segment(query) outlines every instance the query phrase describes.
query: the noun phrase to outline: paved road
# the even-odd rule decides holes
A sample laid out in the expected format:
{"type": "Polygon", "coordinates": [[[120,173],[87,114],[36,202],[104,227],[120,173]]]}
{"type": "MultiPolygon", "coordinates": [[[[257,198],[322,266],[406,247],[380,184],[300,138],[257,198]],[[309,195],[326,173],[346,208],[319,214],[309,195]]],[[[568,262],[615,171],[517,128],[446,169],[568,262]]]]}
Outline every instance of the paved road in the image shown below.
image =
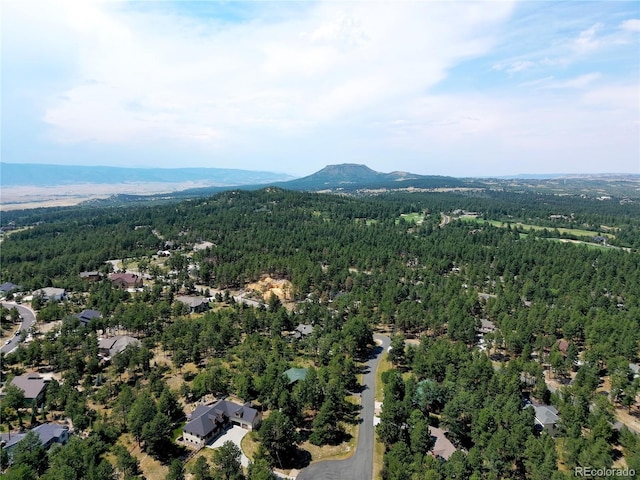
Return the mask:
{"type": "MultiPolygon", "coordinates": [[[[28,331],[36,321],[35,313],[29,308],[25,306],[16,304],[12,302],[2,302],[3,307],[10,309],[14,307],[17,308],[22,318],[22,323],[19,329],[28,331]]],[[[20,334],[10,340],[10,343],[5,343],[0,349],[3,352],[8,353],[18,346],[20,342],[20,334]]]]}
{"type": "Polygon", "coordinates": [[[377,348],[366,364],[368,368],[363,381],[366,387],[361,394],[362,403],[357,447],[353,456],[346,460],[324,461],[313,464],[301,471],[297,478],[299,480],[336,480],[340,479],[351,480],[372,480],[373,469],[374,425],[373,425],[375,397],[375,379],[376,369],[382,352],[386,351],[391,341],[387,336],[375,335],[375,339],[381,341],[382,345],[377,348]]]}

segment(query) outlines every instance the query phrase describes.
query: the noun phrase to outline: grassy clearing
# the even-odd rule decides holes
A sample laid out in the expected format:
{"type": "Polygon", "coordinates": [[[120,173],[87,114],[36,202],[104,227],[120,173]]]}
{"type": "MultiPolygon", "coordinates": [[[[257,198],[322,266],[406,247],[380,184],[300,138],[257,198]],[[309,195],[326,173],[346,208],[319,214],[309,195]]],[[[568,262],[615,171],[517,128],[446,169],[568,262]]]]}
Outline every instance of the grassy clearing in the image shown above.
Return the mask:
{"type": "Polygon", "coordinates": [[[382,374],[392,368],[392,364],[388,358],[388,353],[384,352],[382,355],[377,368],[376,374],[375,397],[375,401],[382,402],[384,394],[384,386],[382,380],[382,374]]]}
{"type": "Polygon", "coordinates": [[[120,438],[121,442],[127,449],[139,462],[140,469],[142,473],[142,477],[148,480],[163,480],[166,476],[168,472],[168,467],[162,464],[141,450],[130,434],[123,434],[120,438]]]}
{"type": "MultiPolygon", "coordinates": [[[[414,213],[401,214],[400,217],[404,219],[404,220],[408,222],[412,222],[417,224],[421,224],[424,220],[425,216],[421,213],[413,212],[414,213]]],[[[399,223],[399,220],[396,220],[396,224],[399,223]]]]}
{"type": "Polygon", "coordinates": [[[557,227],[545,227],[529,224],[525,224],[518,222],[505,222],[494,220],[488,220],[472,217],[461,217],[464,221],[482,224],[488,224],[500,228],[506,228],[510,226],[512,228],[520,228],[531,231],[542,231],[544,230],[553,231],[557,230],[561,234],[571,235],[581,237],[591,237],[599,235],[610,238],[616,238],[612,234],[582,229],[577,229],[557,227]]]}

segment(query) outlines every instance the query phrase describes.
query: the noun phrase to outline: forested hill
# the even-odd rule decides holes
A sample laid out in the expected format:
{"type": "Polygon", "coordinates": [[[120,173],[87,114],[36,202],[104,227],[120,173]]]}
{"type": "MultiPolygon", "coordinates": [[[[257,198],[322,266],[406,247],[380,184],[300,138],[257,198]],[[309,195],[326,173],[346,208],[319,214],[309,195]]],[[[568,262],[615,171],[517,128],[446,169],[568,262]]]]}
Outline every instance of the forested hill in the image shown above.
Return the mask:
{"type": "Polygon", "coordinates": [[[309,176],[298,179],[278,183],[277,186],[293,190],[307,190],[311,191],[328,190],[334,190],[351,191],[364,188],[371,189],[380,188],[397,189],[411,186],[415,188],[433,188],[462,186],[463,182],[456,178],[443,176],[431,176],[419,175],[406,172],[399,172],[383,173],[375,171],[365,165],[355,164],[340,164],[338,165],[329,165],[309,176]]]}
{"type": "MultiPolygon", "coordinates": [[[[15,450],[13,465],[4,460],[7,478],[108,480],[130,471],[149,479],[178,478],[186,471],[210,479],[226,464],[218,451],[203,449],[189,461],[185,445],[177,445],[185,413],[215,397],[248,400],[263,412],[263,425],[248,437],[262,474],[247,478],[269,478],[270,468],[304,468],[317,452],[351,453],[357,430],[363,360],[381,353],[382,409],[375,436],[384,444],[381,478],[568,480],[576,467],[605,469],[613,466],[640,471],[640,438],[616,422],[640,415],[636,400],[640,387],[630,368],[640,362],[640,207],[634,203],[605,202],[586,197],[503,192],[387,193],[366,197],[299,192],[270,187],[255,191],[232,191],[168,205],[46,210],[13,214],[16,230],[4,237],[0,251],[0,282],[21,285],[14,299],[46,286],[65,288],[69,297],[58,304],[36,295],[31,304],[37,311],[39,332],[1,359],[3,380],[21,372],[48,370],[54,375],[42,411],[23,407],[14,387],[2,401],[3,423],[15,431],[31,417],[30,425],[70,417],[76,433],[68,444],[45,452],[31,439],[15,450]],[[98,337],[109,331],[125,331],[134,343],[107,361],[99,361],[98,337]],[[116,268],[144,276],[144,288],[124,290],[107,278],[116,268]],[[536,423],[532,401],[539,408],[551,404],[557,413],[553,425],[536,423]],[[307,377],[292,387],[283,375],[292,368],[307,368],[307,377]],[[377,351],[372,332],[391,334],[391,351],[377,351]],[[191,312],[183,296],[206,298],[206,313],[191,312]],[[101,314],[84,325],[75,315],[88,308],[101,314]],[[307,325],[314,332],[296,339],[294,329],[307,325]],[[261,288],[282,283],[281,298],[261,288]],[[447,444],[448,454],[433,444],[434,435],[447,444]],[[98,277],[93,282],[80,277],[81,271],[98,277]]],[[[19,321],[19,312],[1,311],[5,319],[19,321]]]]}

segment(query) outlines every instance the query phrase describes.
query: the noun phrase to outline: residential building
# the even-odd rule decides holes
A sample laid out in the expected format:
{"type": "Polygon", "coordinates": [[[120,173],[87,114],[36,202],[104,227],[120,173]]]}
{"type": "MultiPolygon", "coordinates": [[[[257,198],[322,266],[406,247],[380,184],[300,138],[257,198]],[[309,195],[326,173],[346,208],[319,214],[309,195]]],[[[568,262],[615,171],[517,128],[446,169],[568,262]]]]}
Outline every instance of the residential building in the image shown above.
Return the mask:
{"type": "MultiPolygon", "coordinates": [[[[64,445],[68,442],[70,433],[69,431],[69,427],[51,423],[44,423],[30,430],[37,435],[41,443],[46,450],[56,443],[64,445]]],[[[10,434],[2,433],[0,436],[0,444],[1,448],[6,449],[9,454],[10,459],[11,458],[13,450],[18,443],[24,439],[28,432],[16,433],[10,434]]]]}
{"type": "Polygon", "coordinates": [[[525,406],[525,408],[534,408],[535,428],[541,431],[544,430],[553,436],[558,433],[559,411],[553,406],[551,406],[533,403],[525,406]]]}
{"type": "Polygon", "coordinates": [[[200,313],[206,311],[209,307],[209,302],[206,298],[199,296],[176,296],[175,300],[184,304],[189,308],[190,313],[200,313]]]}
{"type": "Polygon", "coordinates": [[[101,273],[98,271],[84,271],[79,273],[79,275],[81,279],[91,281],[99,281],[102,277],[101,273]]]}
{"type": "Polygon", "coordinates": [[[9,383],[9,385],[13,385],[23,391],[25,402],[25,407],[29,407],[34,405],[38,407],[43,404],[47,385],[49,381],[36,373],[32,373],[14,377],[9,383]]]}
{"type": "Polygon", "coordinates": [[[66,293],[65,289],[51,287],[47,287],[36,290],[32,292],[33,297],[40,297],[44,301],[60,301],[66,299],[66,293]]]}
{"type": "Polygon", "coordinates": [[[294,330],[292,333],[292,336],[297,339],[302,339],[312,334],[314,330],[314,329],[313,325],[307,324],[299,324],[294,330]]]}
{"type": "Polygon", "coordinates": [[[74,315],[73,316],[79,319],[81,325],[85,326],[89,324],[91,320],[97,318],[101,318],[102,316],[100,312],[96,310],[88,309],[74,315]]]}
{"type": "Polygon", "coordinates": [[[290,386],[299,381],[306,379],[307,374],[309,370],[306,368],[291,368],[286,370],[283,374],[287,382],[287,385],[290,386]]]}
{"type": "Polygon", "coordinates": [[[128,336],[117,335],[117,336],[101,339],[98,346],[99,354],[105,357],[113,357],[126,349],[130,345],[136,346],[140,347],[141,343],[138,339],[128,336]]]}
{"type": "Polygon", "coordinates": [[[19,286],[10,282],[6,282],[1,284],[0,285],[0,292],[5,293],[9,293],[14,291],[19,290],[19,286]]]}
{"type": "Polygon", "coordinates": [[[109,278],[113,286],[120,288],[139,288],[143,286],[143,279],[139,276],[135,274],[129,273],[117,273],[109,275],[109,278]]]}
{"type": "Polygon", "coordinates": [[[446,431],[442,429],[435,427],[429,427],[431,437],[434,441],[434,445],[432,449],[432,454],[437,458],[441,458],[447,461],[451,455],[456,451],[456,448],[450,440],[446,436],[446,431]]]}
{"type": "Polygon", "coordinates": [[[211,405],[202,405],[197,407],[190,417],[190,421],[183,427],[183,442],[189,445],[200,448],[202,447],[225,431],[229,426],[236,425],[248,430],[252,430],[258,427],[261,421],[261,414],[255,409],[247,405],[241,405],[224,400],[220,400],[211,405]]]}

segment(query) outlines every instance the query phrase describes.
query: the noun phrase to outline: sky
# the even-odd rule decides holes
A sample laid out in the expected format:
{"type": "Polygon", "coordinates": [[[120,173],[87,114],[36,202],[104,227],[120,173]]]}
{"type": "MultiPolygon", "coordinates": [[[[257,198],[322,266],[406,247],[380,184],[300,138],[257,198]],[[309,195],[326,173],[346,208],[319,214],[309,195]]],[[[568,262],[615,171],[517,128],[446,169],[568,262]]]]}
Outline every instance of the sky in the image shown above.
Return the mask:
{"type": "Polygon", "coordinates": [[[197,1],[179,1],[3,0],[1,4],[1,162],[144,167],[211,167],[269,171],[307,176],[329,164],[360,163],[381,172],[404,171],[425,175],[492,176],[531,173],[640,173],[640,2],[634,1],[388,1],[197,1]]]}

